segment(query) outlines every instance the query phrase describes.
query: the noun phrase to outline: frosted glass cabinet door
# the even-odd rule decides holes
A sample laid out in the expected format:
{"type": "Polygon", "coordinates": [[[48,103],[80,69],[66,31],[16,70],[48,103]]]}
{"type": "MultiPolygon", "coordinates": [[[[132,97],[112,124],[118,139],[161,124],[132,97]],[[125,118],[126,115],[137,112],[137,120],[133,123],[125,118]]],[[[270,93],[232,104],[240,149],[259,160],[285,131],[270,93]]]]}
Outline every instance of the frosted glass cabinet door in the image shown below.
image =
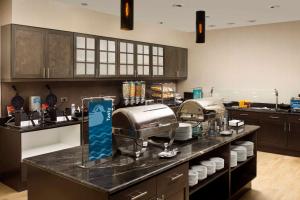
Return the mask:
{"type": "Polygon", "coordinates": [[[87,38],[87,49],[95,49],[95,39],[93,38],[87,38]]]}
{"type": "Polygon", "coordinates": [[[76,40],[76,47],[79,48],[85,49],[85,37],[77,37],[76,40]]]}

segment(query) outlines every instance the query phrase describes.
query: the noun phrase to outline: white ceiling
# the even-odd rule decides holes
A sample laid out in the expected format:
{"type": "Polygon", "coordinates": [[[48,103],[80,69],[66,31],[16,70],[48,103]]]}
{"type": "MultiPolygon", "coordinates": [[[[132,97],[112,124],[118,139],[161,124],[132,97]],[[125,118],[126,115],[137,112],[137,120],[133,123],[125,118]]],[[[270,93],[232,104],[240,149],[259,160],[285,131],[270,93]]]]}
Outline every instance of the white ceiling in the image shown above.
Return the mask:
{"type": "MultiPolygon", "coordinates": [[[[300,0],[135,0],[135,20],[140,21],[154,23],[164,22],[163,26],[167,26],[175,29],[189,32],[194,31],[195,17],[195,10],[205,10],[208,16],[207,21],[207,29],[215,29],[254,25],[261,24],[265,24],[300,20],[300,14],[299,10],[300,6],[300,0]],[[183,8],[175,8],[172,5],[178,3],[183,4],[183,8]],[[280,8],[270,9],[270,5],[280,5],[280,8]],[[253,23],[249,22],[249,20],[257,20],[253,23]],[[233,25],[229,23],[236,23],[233,25]],[[213,25],[216,27],[211,27],[213,25]]],[[[58,0],[63,2],[80,6],[83,2],[88,4],[86,8],[109,14],[118,15],[119,17],[120,9],[120,0],[58,0]]]]}

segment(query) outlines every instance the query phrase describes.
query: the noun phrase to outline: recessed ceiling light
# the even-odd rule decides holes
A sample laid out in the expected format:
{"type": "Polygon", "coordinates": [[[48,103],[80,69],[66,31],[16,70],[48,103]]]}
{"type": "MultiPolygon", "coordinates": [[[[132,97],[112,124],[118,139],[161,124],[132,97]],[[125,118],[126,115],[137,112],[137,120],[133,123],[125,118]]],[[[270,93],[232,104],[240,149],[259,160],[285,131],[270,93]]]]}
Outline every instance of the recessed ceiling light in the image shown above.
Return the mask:
{"type": "Polygon", "coordinates": [[[165,23],[162,21],[160,21],[159,24],[161,24],[161,25],[165,23]]]}
{"type": "Polygon", "coordinates": [[[280,8],[280,5],[272,5],[268,7],[271,9],[280,8]]]}
{"type": "Polygon", "coordinates": [[[88,3],[84,2],[82,2],[81,5],[84,6],[88,6],[88,3]]]}
{"type": "Polygon", "coordinates": [[[216,27],[216,25],[209,25],[210,28],[212,28],[216,27]]]}
{"type": "Polygon", "coordinates": [[[249,23],[253,23],[257,22],[257,20],[248,20],[249,23]]]}
{"type": "Polygon", "coordinates": [[[184,7],[183,6],[183,4],[174,4],[171,6],[178,8],[184,7]]]}
{"type": "Polygon", "coordinates": [[[210,18],[210,16],[206,16],[206,18],[210,18]]]}
{"type": "Polygon", "coordinates": [[[235,25],[237,23],[232,22],[230,22],[226,24],[230,25],[235,25]]]}

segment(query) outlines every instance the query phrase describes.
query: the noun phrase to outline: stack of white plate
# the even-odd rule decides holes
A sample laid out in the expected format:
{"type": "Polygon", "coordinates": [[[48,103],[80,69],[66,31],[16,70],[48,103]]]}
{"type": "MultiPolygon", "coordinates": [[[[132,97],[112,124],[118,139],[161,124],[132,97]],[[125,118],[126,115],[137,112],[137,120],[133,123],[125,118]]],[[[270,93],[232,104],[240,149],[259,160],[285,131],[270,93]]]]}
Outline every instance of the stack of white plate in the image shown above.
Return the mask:
{"type": "Polygon", "coordinates": [[[219,157],[212,157],[214,158],[210,158],[210,162],[211,161],[215,162],[216,166],[216,169],[217,171],[223,169],[224,167],[224,159],[219,157]]]}
{"type": "Polygon", "coordinates": [[[232,168],[237,166],[237,152],[235,151],[231,151],[230,168],[231,167],[232,168]]]}
{"type": "Polygon", "coordinates": [[[232,151],[238,152],[237,153],[237,160],[238,162],[242,162],[247,160],[247,148],[243,146],[233,146],[232,151]]]}
{"type": "Polygon", "coordinates": [[[211,175],[215,173],[216,171],[216,163],[212,161],[206,160],[208,161],[202,161],[201,164],[202,165],[206,167],[207,167],[207,175],[211,175]]]}
{"type": "Polygon", "coordinates": [[[198,180],[203,180],[207,178],[207,167],[206,167],[202,165],[194,165],[196,166],[192,166],[192,170],[196,171],[198,174],[198,180]]]}
{"type": "Polygon", "coordinates": [[[192,138],[192,125],[188,123],[179,123],[179,127],[176,129],[175,140],[179,140],[182,141],[187,140],[192,138]]]}
{"type": "Polygon", "coordinates": [[[189,186],[193,186],[198,184],[198,173],[197,172],[193,170],[189,170],[188,174],[189,176],[189,180],[188,178],[189,182],[189,186]]]}
{"type": "Polygon", "coordinates": [[[246,147],[247,151],[247,157],[250,157],[254,155],[254,143],[250,141],[237,141],[236,144],[242,146],[246,147]]]}

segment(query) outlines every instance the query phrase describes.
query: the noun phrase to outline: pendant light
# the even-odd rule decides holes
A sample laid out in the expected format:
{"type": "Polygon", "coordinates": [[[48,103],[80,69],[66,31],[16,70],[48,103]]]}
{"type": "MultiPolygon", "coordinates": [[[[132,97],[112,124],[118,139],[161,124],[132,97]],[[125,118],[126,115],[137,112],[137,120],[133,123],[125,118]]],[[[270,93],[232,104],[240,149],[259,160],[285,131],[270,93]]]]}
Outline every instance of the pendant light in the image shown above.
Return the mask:
{"type": "Polygon", "coordinates": [[[197,11],[196,14],[196,43],[205,43],[205,17],[206,19],[205,11],[197,11]]]}
{"type": "Polygon", "coordinates": [[[134,26],[134,1],[132,0],[121,0],[121,29],[124,30],[133,30],[134,26]]]}

